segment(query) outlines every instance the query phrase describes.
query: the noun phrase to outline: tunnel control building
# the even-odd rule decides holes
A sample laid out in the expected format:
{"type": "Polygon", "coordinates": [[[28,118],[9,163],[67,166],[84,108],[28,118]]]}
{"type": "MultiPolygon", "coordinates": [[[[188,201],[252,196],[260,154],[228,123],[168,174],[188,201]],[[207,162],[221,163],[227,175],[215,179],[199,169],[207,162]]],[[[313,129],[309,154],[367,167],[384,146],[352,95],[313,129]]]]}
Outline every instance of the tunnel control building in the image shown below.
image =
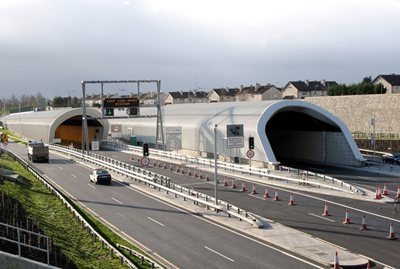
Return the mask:
{"type": "MultiPolygon", "coordinates": [[[[62,143],[69,146],[71,143],[76,147],[81,147],[82,125],[82,116],[83,112],[82,108],[66,108],[56,110],[33,112],[25,112],[12,114],[5,116],[0,119],[4,127],[14,131],[19,134],[32,140],[41,141],[48,143],[53,143],[54,139],[61,139],[62,143]]],[[[108,121],[101,119],[101,112],[97,109],[87,109],[89,137],[90,141],[107,139],[108,128],[108,121]]]]}
{"type": "MultiPolygon", "coordinates": [[[[253,135],[255,144],[255,157],[251,160],[270,165],[275,165],[285,161],[295,161],[333,165],[360,166],[365,161],[346,125],[338,118],[329,112],[315,105],[299,100],[282,100],[280,101],[241,102],[212,103],[168,105],[162,108],[164,131],[171,127],[182,127],[181,142],[182,150],[211,157],[214,151],[214,127],[217,123],[217,151],[219,155],[235,160],[246,160],[246,153],[248,149],[248,137],[253,135]],[[236,149],[227,149],[226,126],[232,124],[244,124],[244,148],[236,149]]],[[[155,138],[156,118],[137,118],[133,119],[109,119],[109,125],[121,125],[121,136],[127,139],[132,135],[136,136],[138,142],[156,144],[155,138]]]]}

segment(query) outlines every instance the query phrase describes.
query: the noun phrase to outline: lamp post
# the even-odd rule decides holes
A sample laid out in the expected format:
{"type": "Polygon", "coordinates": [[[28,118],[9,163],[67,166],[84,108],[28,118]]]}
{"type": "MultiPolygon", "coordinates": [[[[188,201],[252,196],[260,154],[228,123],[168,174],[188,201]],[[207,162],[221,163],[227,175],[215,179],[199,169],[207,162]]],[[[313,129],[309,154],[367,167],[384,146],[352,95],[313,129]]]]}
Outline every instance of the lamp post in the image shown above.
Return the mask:
{"type": "Polygon", "coordinates": [[[214,167],[215,169],[214,174],[215,192],[215,204],[218,205],[217,190],[218,183],[217,174],[217,124],[215,124],[214,129],[214,167]]]}
{"type": "Polygon", "coordinates": [[[373,127],[373,135],[371,141],[373,149],[373,160],[375,164],[376,158],[376,142],[375,127],[376,123],[375,119],[375,115],[373,115],[373,117],[371,119],[371,124],[373,127]]]}

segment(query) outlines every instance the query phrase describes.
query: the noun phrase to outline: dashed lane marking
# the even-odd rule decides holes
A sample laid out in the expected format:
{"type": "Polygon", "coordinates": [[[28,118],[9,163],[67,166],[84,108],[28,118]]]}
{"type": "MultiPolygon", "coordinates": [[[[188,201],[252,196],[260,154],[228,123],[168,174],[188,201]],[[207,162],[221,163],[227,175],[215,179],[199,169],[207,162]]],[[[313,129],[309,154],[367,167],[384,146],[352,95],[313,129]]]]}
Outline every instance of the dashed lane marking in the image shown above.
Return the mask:
{"type": "Polygon", "coordinates": [[[224,258],[232,262],[234,262],[234,260],[214,250],[206,246],[204,246],[204,248],[224,258]]]}
{"type": "Polygon", "coordinates": [[[147,217],[148,219],[158,224],[163,227],[165,226],[165,225],[158,221],[157,221],[150,217],[147,217]]]}
{"type": "Polygon", "coordinates": [[[309,215],[322,219],[332,222],[336,222],[333,220],[329,219],[322,216],[317,215],[312,213],[308,213],[309,215]]]}
{"type": "Polygon", "coordinates": [[[95,187],[90,184],[88,184],[88,186],[94,189],[97,189],[95,187]]]}
{"type": "Polygon", "coordinates": [[[111,199],[115,201],[120,204],[124,204],[122,202],[112,197],[111,199]]]}

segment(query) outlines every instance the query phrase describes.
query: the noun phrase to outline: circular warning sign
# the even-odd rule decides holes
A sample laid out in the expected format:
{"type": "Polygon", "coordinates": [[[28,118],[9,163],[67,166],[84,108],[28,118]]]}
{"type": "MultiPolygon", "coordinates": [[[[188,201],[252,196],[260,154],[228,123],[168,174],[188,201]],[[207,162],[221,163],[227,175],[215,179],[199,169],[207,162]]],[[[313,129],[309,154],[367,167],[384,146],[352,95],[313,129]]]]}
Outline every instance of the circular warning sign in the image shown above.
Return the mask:
{"type": "Polygon", "coordinates": [[[141,159],[141,163],[144,167],[145,166],[149,165],[150,161],[147,157],[142,157],[141,159]]]}
{"type": "Polygon", "coordinates": [[[249,149],[246,153],[246,156],[251,159],[252,158],[253,158],[255,154],[253,150],[249,149]]]}

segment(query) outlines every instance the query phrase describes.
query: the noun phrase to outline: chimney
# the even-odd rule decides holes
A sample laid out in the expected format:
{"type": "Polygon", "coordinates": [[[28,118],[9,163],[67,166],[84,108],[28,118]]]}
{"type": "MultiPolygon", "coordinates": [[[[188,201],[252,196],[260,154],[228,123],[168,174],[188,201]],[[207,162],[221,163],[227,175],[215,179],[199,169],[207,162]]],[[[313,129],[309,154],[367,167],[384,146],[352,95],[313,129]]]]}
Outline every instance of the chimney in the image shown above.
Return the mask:
{"type": "Polygon", "coordinates": [[[309,82],[310,81],[306,80],[305,81],[306,86],[309,86],[309,82]]]}
{"type": "Polygon", "coordinates": [[[243,91],[244,86],[242,85],[240,85],[240,91],[243,91]]]}
{"type": "Polygon", "coordinates": [[[260,84],[258,83],[256,83],[255,86],[255,91],[256,91],[260,88],[260,84]]]}
{"type": "Polygon", "coordinates": [[[320,81],[323,86],[325,87],[326,85],[326,81],[323,79],[320,81]]]}

